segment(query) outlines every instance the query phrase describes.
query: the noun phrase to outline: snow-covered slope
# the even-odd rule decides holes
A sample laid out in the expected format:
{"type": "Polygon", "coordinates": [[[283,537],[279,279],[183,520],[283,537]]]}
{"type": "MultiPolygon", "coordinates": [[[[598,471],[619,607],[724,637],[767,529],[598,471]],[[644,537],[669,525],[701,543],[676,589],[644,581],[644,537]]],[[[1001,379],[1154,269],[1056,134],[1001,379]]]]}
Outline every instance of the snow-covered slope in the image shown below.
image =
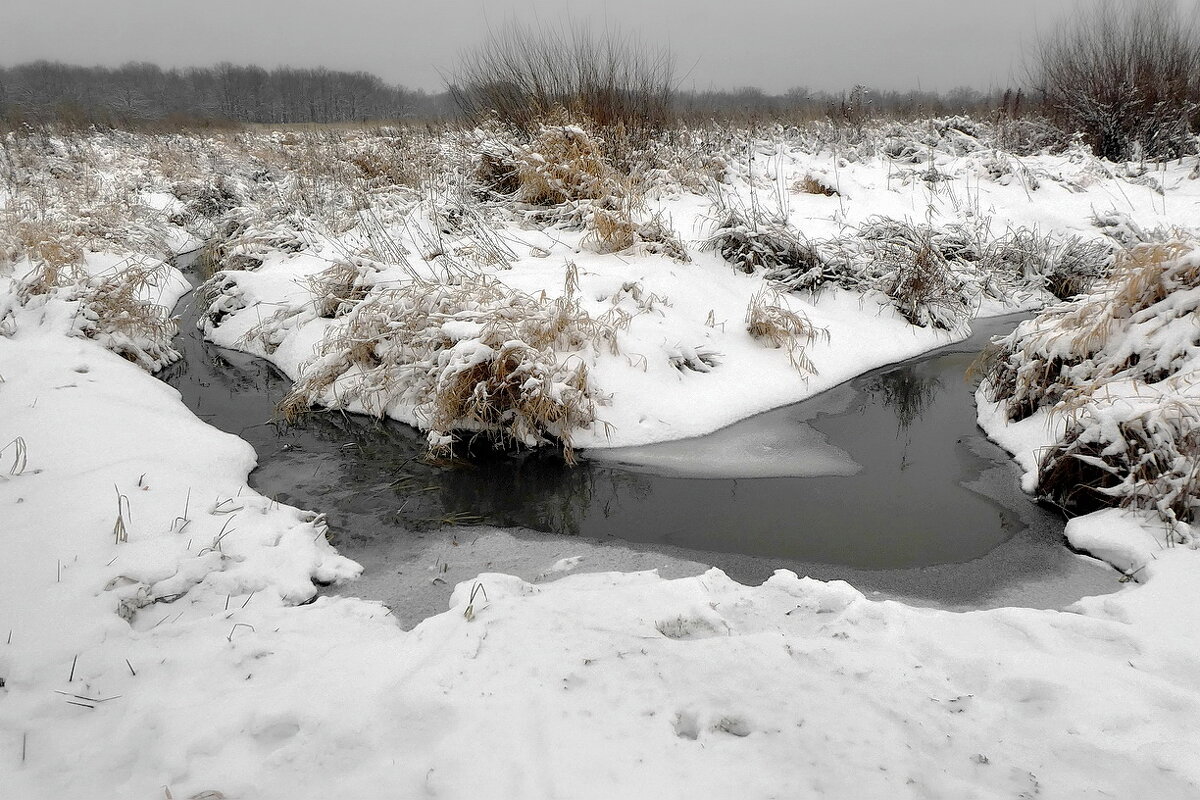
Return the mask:
{"type": "MultiPolygon", "coordinates": [[[[199,422],[171,389],[101,345],[114,343],[81,324],[91,295],[66,280],[30,297],[8,266],[0,284],[0,679],[0,785],[6,798],[316,798],[787,797],[950,798],[1200,797],[1200,764],[1192,753],[1200,710],[1200,561],[1150,517],[1110,510],[1072,521],[1068,537],[1136,577],[1117,594],[1084,600],[1068,612],[1010,609],[957,613],[868,600],[852,587],[780,573],[759,588],[737,585],[718,572],[669,581],[647,572],[578,575],[541,585],[489,573],[458,586],[449,609],[405,633],[385,607],[346,597],[315,597],[316,584],[352,579],[359,569],[328,546],[320,516],[260,497],[245,484],[255,456],[246,444],[199,422]]],[[[577,297],[595,311],[623,304],[638,317],[620,333],[621,355],[588,351],[612,437],[581,431],[576,444],[649,441],[704,432],[758,409],[797,398],[875,364],[928,349],[957,334],[912,327],[874,289],[860,299],[844,289],[783,301],[830,331],[806,352],[820,371],[802,380],[784,349],[766,348],[743,328],[747,302],[764,287],[763,275],[740,275],[708,251],[681,265],[658,254],[593,254],[580,231],[526,230],[510,219],[505,235],[530,245],[495,277],[527,294],[565,292],[567,258],[578,262],[577,297]],[[692,357],[701,343],[725,356],[714,371],[675,368],[669,356],[692,357]]],[[[1193,218],[1196,201],[1189,164],[1168,165],[1154,178],[1066,153],[996,166],[996,153],[931,149],[921,166],[830,152],[807,155],[763,144],[770,173],[730,178],[735,191],[783,186],[815,169],[840,195],[794,193],[788,219],[812,236],[833,236],[875,214],[950,221],[986,212],[998,226],[1030,224],[1083,233],[1094,211],[1120,207],[1128,230],[1193,218]],[[950,180],[919,178],[930,167],[950,180]]],[[[279,308],[301,312],[314,296],[302,278],[346,257],[334,232],[302,228],[295,237],[247,236],[260,244],[226,254],[264,258],[233,275],[215,336],[233,341],[279,308]]],[[[162,212],[138,223],[178,250],[187,236],[167,219],[196,187],[161,196],[169,182],[155,168],[141,185],[123,171],[142,157],[137,146],[119,158],[101,141],[102,163],[140,199],[125,210],[162,212]]],[[[332,320],[293,313],[275,334],[272,357],[295,374],[332,320]]],[[[680,190],[658,198],[690,244],[708,234],[691,229],[708,202],[680,190]]],[[[147,256],[140,229],[96,249],[147,256]]],[[[81,256],[92,278],[120,262],[90,251],[81,256]]],[[[169,305],[183,288],[176,271],[156,299],[169,305]]],[[[229,214],[239,199],[215,191],[202,198],[229,214]]],[[[51,233],[94,243],[86,225],[51,233]]]]}

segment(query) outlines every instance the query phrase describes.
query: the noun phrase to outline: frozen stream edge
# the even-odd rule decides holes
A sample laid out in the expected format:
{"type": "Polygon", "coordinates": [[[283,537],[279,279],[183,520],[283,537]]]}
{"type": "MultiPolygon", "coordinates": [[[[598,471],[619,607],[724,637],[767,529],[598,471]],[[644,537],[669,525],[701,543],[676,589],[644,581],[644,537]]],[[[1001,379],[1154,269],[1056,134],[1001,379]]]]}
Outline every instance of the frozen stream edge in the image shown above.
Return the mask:
{"type": "MultiPolygon", "coordinates": [[[[319,511],[327,515],[339,552],[363,565],[365,574],[355,582],[324,591],[384,602],[407,628],[447,607],[453,586],[482,572],[505,572],[533,582],[553,580],[573,572],[636,571],[655,569],[665,578],[695,576],[716,565],[741,582],[755,585],[779,567],[824,580],[844,579],[874,597],[960,610],[1014,605],[1059,609],[1083,597],[1116,590],[1116,573],[1098,561],[1068,552],[1058,530],[1024,540],[1014,537],[985,556],[965,563],[883,571],[687,549],[660,543],[640,543],[481,526],[443,528],[404,533],[382,519],[378,511],[352,508],[358,487],[341,486],[325,477],[339,468],[339,450],[297,430],[302,442],[278,436],[272,426],[243,424],[248,418],[260,423],[268,419],[275,400],[262,389],[273,384],[277,395],[287,381],[263,360],[203,342],[191,321],[196,311],[188,307],[177,343],[185,354],[184,364],[197,365],[218,359],[231,385],[229,392],[195,385],[185,368],[166,377],[182,393],[185,403],[206,421],[249,440],[259,454],[259,464],[248,480],[258,492],[290,504],[319,511]],[[247,413],[245,403],[258,407],[247,413]],[[314,450],[324,445],[325,456],[314,450]]],[[[1005,491],[1004,504],[1031,509],[1026,524],[1033,524],[1033,502],[1017,487],[1017,466],[1007,465],[1006,474],[989,477],[989,492],[1005,491]]],[[[645,448],[692,446],[696,441],[645,448]]],[[[730,427],[757,424],[755,418],[730,427]]],[[[728,428],[712,436],[729,436],[728,428]]]]}

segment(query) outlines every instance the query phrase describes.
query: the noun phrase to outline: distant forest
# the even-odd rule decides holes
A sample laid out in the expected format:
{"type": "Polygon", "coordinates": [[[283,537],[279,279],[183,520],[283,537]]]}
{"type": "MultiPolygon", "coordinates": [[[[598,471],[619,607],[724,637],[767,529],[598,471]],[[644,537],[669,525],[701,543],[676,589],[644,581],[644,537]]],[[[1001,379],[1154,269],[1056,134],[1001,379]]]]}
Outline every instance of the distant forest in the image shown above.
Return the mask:
{"type": "MultiPolygon", "coordinates": [[[[164,69],[150,63],[131,63],[115,68],[74,66],[56,62],[41,61],[0,68],[0,121],[62,121],[83,124],[123,125],[167,120],[179,124],[260,123],[328,123],[405,120],[422,122],[452,119],[459,113],[451,91],[432,93],[389,84],[371,73],[283,67],[273,69],[224,63],[208,68],[164,69]]],[[[800,87],[777,96],[750,87],[731,90],[679,91],[672,95],[672,108],[683,118],[730,117],[736,118],[897,116],[904,117],[965,113],[1022,112],[1020,95],[960,88],[947,93],[912,91],[874,92],[860,86],[846,93],[812,92],[800,87]]]]}
{"type": "Polygon", "coordinates": [[[0,69],[0,115],[10,120],[24,118],[40,121],[52,119],[123,123],[171,119],[182,121],[221,121],[267,123],[327,123],[372,120],[442,117],[452,113],[453,106],[447,93],[432,94],[389,84],[371,73],[281,67],[273,69],[224,63],[209,68],[165,69],[149,63],[132,63],[116,68],[74,66],[55,62],[41,61],[0,69]]]}

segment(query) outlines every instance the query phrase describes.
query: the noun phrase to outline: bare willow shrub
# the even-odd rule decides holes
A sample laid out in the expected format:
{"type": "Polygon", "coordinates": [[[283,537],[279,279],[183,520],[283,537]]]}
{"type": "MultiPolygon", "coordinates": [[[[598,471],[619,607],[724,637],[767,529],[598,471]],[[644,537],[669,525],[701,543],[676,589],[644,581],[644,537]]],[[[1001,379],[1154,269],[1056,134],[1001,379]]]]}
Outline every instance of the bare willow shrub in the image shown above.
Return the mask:
{"type": "Polygon", "coordinates": [[[1032,79],[1043,94],[1047,106],[1063,127],[1081,132],[1098,156],[1117,161],[1138,157],[1174,158],[1197,150],[1193,132],[1200,118],[1200,31],[1194,23],[1182,17],[1176,4],[1159,0],[1121,4],[1106,2],[1080,11],[1041,42],[1035,52],[1032,79]]]}
{"type": "Polygon", "coordinates": [[[537,132],[543,119],[559,108],[586,116],[603,129],[620,124],[627,132],[646,132],[661,126],[668,118],[673,82],[673,60],[667,49],[651,50],[634,35],[611,30],[598,34],[586,27],[574,25],[563,28],[528,28],[513,24],[497,33],[476,49],[463,55],[457,70],[452,74],[450,91],[462,111],[476,123],[491,116],[528,136],[537,132]]]}

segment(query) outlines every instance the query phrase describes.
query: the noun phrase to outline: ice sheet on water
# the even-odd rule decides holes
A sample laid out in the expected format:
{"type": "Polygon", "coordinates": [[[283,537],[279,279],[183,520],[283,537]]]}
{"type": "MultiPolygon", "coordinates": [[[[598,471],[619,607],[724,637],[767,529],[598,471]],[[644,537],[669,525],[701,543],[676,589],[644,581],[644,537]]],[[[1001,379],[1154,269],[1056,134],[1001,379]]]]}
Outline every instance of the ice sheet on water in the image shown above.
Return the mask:
{"type": "Polygon", "coordinates": [[[586,456],[594,461],[609,462],[638,471],[673,477],[705,478],[755,478],[833,476],[846,476],[858,473],[862,468],[846,451],[829,442],[826,436],[807,424],[780,413],[761,414],[708,435],[645,446],[589,451],[586,456]]]}

